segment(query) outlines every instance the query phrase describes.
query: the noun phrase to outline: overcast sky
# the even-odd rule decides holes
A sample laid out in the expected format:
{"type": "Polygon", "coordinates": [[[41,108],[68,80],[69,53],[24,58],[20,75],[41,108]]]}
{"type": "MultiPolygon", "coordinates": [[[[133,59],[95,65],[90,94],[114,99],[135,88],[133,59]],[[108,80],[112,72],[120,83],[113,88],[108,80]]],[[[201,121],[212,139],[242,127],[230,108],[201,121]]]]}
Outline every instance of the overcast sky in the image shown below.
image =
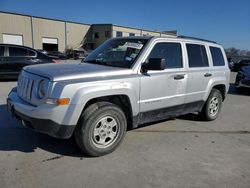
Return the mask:
{"type": "Polygon", "coordinates": [[[233,47],[250,50],[250,0],[241,0],[239,1],[233,0],[160,0],[161,1],[153,0],[138,1],[134,0],[107,0],[103,1],[99,0],[88,0],[90,1],[76,0],[67,1],[59,0],[41,0],[43,1],[29,0],[24,1],[18,0],[0,0],[0,11],[7,11],[11,12],[51,18],[92,24],[93,23],[111,23],[121,25],[160,31],[171,30],[177,29],[178,34],[209,39],[219,42],[226,48],[233,47]]]}

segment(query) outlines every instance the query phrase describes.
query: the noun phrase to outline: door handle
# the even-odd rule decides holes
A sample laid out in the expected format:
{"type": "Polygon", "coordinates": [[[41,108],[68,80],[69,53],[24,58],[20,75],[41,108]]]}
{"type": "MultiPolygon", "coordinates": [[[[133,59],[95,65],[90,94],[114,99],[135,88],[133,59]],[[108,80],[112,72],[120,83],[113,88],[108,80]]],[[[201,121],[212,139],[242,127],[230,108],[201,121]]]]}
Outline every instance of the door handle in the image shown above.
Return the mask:
{"type": "Polygon", "coordinates": [[[211,77],[213,75],[211,73],[208,73],[204,74],[204,77],[211,77]]]}
{"type": "Polygon", "coordinates": [[[179,80],[184,79],[185,76],[183,75],[175,75],[174,78],[174,80],[179,80]]]}

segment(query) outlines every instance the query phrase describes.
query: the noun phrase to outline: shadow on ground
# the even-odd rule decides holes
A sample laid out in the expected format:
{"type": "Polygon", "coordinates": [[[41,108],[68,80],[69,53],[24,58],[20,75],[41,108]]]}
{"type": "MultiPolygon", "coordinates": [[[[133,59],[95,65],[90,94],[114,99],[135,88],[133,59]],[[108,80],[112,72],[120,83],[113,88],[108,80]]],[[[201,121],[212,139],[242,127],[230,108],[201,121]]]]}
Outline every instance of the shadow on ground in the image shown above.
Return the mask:
{"type": "Polygon", "coordinates": [[[0,151],[18,151],[28,153],[33,152],[39,148],[46,151],[56,154],[65,156],[82,157],[87,157],[77,146],[73,138],[67,139],[66,140],[53,138],[44,134],[38,133],[34,131],[29,128],[23,127],[19,121],[14,118],[8,113],[6,105],[0,105],[0,151]]]}

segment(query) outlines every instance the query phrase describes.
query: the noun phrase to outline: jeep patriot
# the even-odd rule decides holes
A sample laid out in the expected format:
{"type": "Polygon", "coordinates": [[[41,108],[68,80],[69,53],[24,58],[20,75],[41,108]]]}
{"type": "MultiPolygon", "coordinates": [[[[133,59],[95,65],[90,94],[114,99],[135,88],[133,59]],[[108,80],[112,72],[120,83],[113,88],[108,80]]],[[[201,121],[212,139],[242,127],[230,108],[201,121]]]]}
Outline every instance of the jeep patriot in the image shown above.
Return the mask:
{"type": "Polygon", "coordinates": [[[99,156],[107,154],[115,150],[124,138],[127,129],[136,128],[140,125],[190,113],[195,113],[205,120],[210,121],[217,118],[229,88],[229,81],[230,73],[225,53],[223,47],[215,42],[187,37],[145,37],[134,37],[114,38],[105,42],[95,50],[85,59],[77,63],[43,64],[24,67],[19,76],[17,87],[12,89],[8,96],[7,101],[9,111],[22,122],[22,124],[35,130],[59,138],[67,138],[74,136],[79,147],[90,156],[99,156]]]}

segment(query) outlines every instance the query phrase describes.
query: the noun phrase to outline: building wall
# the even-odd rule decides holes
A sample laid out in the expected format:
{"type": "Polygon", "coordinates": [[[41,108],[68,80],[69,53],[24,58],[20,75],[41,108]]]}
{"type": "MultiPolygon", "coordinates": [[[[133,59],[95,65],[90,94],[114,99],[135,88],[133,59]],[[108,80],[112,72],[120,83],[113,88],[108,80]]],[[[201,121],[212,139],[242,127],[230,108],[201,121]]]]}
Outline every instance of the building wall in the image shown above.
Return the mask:
{"type": "Polygon", "coordinates": [[[34,44],[34,48],[37,49],[42,49],[42,39],[43,37],[50,38],[57,38],[58,40],[58,50],[60,51],[64,51],[65,49],[65,22],[52,20],[45,19],[39,18],[34,18],[33,16],[33,28],[34,44]]]}
{"type": "Polygon", "coordinates": [[[23,16],[11,14],[1,13],[0,11],[0,43],[3,43],[3,34],[22,35],[23,37],[23,45],[27,46],[32,47],[32,38],[31,23],[30,25],[31,18],[28,16],[23,16]]]}
{"type": "Polygon", "coordinates": [[[142,35],[146,35],[155,36],[161,36],[160,32],[155,32],[144,30],[142,30],[142,35]]]}
{"type": "Polygon", "coordinates": [[[4,42],[3,41],[3,34],[22,35],[23,39],[23,45],[35,48],[36,49],[42,49],[42,38],[53,38],[57,39],[58,43],[58,50],[63,52],[67,48],[78,48],[85,43],[88,48],[95,48],[97,47],[109,38],[116,37],[116,32],[118,31],[122,32],[122,36],[126,37],[131,33],[135,34],[135,36],[150,35],[155,36],[172,36],[174,35],[162,34],[159,32],[149,31],[141,29],[121,26],[109,24],[95,24],[91,25],[78,23],[68,22],[61,20],[56,20],[30,16],[26,15],[14,14],[10,13],[0,12],[0,43],[4,42]],[[104,33],[109,32],[109,37],[104,33]],[[98,33],[98,37],[96,37],[95,33],[98,33]]]}
{"type": "Polygon", "coordinates": [[[112,25],[110,24],[99,24],[101,25],[96,24],[91,26],[92,28],[92,39],[94,46],[92,47],[96,48],[97,47],[105,41],[110,38],[112,38],[112,25]],[[106,38],[105,33],[107,30],[110,34],[108,38],[107,36],[106,38]],[[96,39],[95,33],[98,33],[99,37],[97,38],[96,39]]]}
{"type": "Polygon", "coordinates": [[[167,34],[165,33],[161,33],[161,36],[164,37],[176,37],[177,35],[178,34],[171,33],[167,34]]]}
{"type": "Polygon", "coordinates": [[[88,42],[91,37],[90,28],[91,27],[90,25],[80,24],[66,22],[66,27],[67,39],[66,44],[67,42],[66,48],[79,48],[84,42],[88,42]]]}
{"type": "Polygon", "coordinates": [[[58,50],[63,52],[67,48],[79,48],[87,37],[88,43],[91,37],[90,30],[91,25],[61,21],[59,20],[54,20],[43,18],[39,18],[35,17],[16,14],[8,13],[0,13],[0,43],[3,43],[3,34],[19,35],[23,36],[23,45],[31,47],[37,49],[42,49],[42,37],[49,38],[56,38],[58,41],[58,50]],[[32,37],[32,26],[33,28],[33,40],[32,37]]]}
{"type": "Polygon", "coordinates": [[[166,34],[156,31],[152,31],[140,29],[135,28],[125,27],[121,26],[113,25],[113,37],[116,37],[116,32],[119,31],[123,33],[123,37],[127,37],[131,33],[135,34],[135,36],[141,36],[145,35],[156,36],[167,36],[165,37],[174,36],[176,35],[172,34],[166,34]]]}
{"type": "Polygon", "coordinates": [[[128,34],[131,33],[135,34],[135,36],[141,36],[141,31],[140,29],[126,28],[128,27],[115,26],[114,24],[113,29],[113,37],[116,37],[116,32],[118,31],[123,32],[123,36],[125,37],[130,35],[128,34]]]}

